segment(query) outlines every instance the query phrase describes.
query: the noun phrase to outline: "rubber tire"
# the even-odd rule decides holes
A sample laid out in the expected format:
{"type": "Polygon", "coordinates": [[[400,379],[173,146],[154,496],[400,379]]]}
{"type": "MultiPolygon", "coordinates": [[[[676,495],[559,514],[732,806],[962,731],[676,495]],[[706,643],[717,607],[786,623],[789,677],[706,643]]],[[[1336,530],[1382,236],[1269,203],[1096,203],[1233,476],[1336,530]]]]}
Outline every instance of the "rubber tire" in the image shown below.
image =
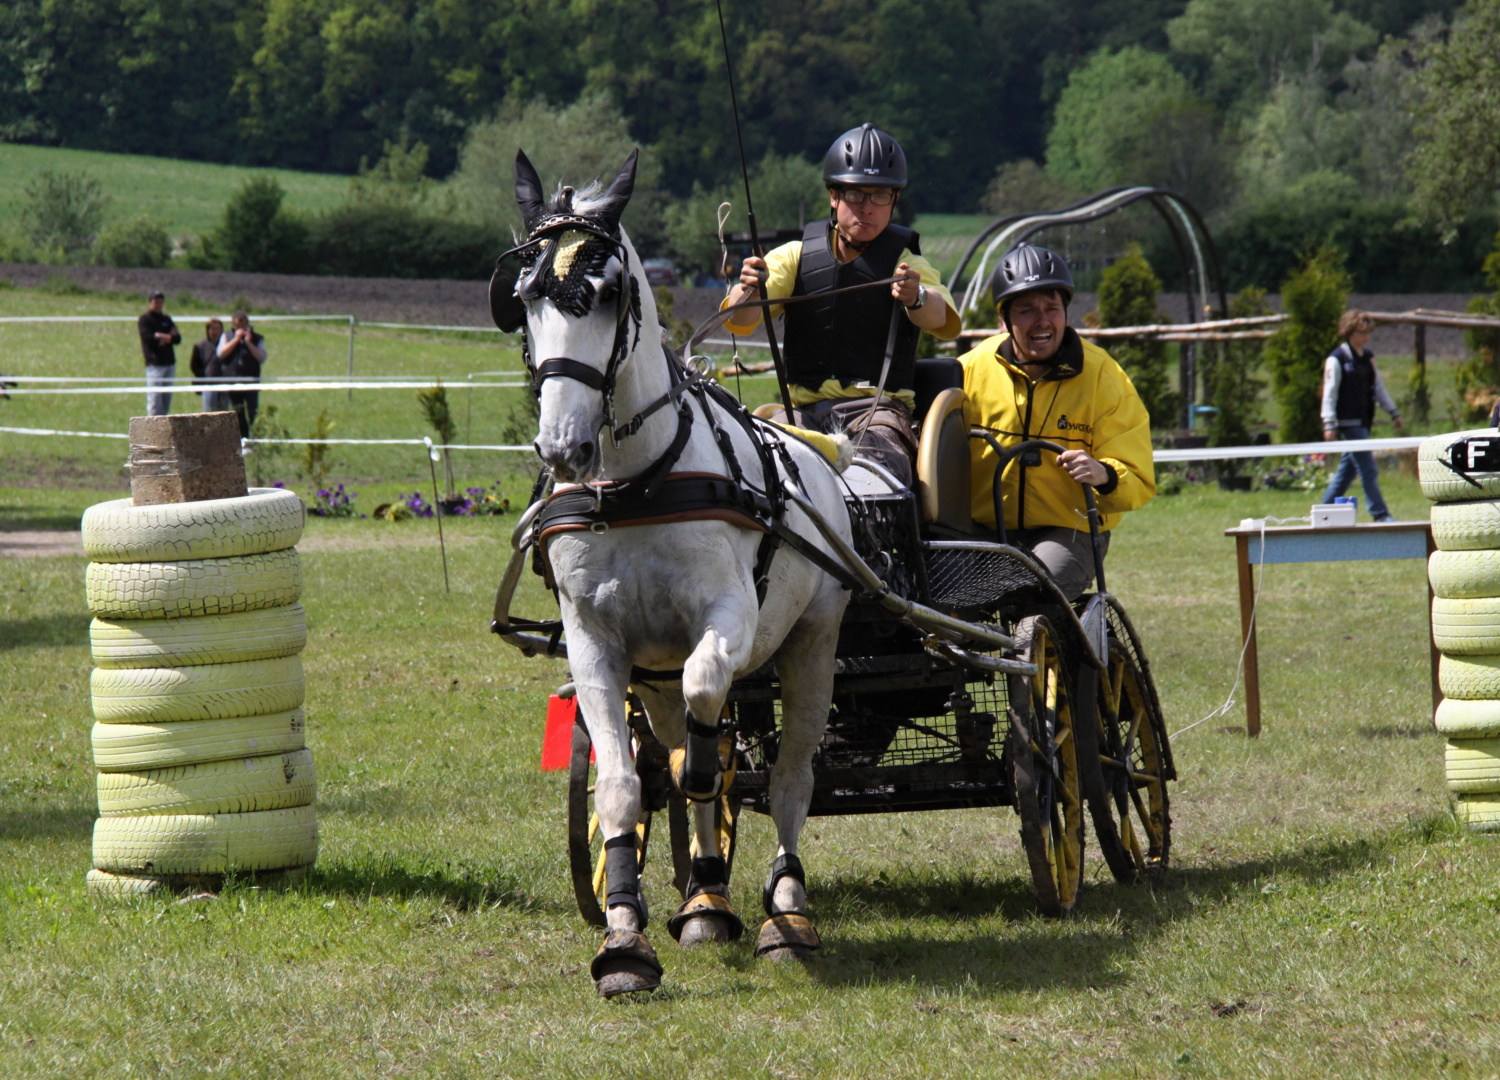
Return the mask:
{"type": "Polygon", "coordinates": [[[1439,664],[1439,685],[1445,697],[1465,700],[1500,699],[1500,655],[1461,657],[1442,655],[1439,664]]]}
{"type": "Polygon", "coordinates": [[[229,614],[292,604],[301,597],[302,575],[297,551],[290,549],[271,553],[222,559],[127,563],[89,563],[86,583],[89,611],[97,617],[109,619],[147,619],[229,614]]]}
{"type": "Polygon", "coordinates": [[[1485,794],[1500,793],[1500,738],[1448,740],[1445,750],[1445,772],[1448,788],[1451,792],[1467,794],[1485,794]]]}
{"type": "Polygon", "coordinates": [[[318,831],[315,807],[307,806],[258,812],[209,815],[152,815],[97,818],[93,836],[93,864],[96,869],[132,875],[196,874],[278,869],[311,864],[317,859],[318,831]]]}
{"type": "Polygon", "coordinates": [[[106,723],[163,723],[254,716],[293,710],[303,705],[305,685],[300,656],[183,668],[94,669],[90,677],[95,720],[106,723]]]}
{"type": "Polygon", "coordinates": [[[1500,500],[1480,500],[1480,501],[1440,503],[1432,507],[1430,515],[1432,533],[1436,547],[1442,551],[1458,551],[1481,550],[1500,548],[1500,500]]]}
{"type": "Polygon", "coordinates": [[[1480,832],[1500,832],[1500,796],[1477,795],[1475,796],[1461,796],[1455,800],[1454,811],[1459,821],[1473,831],[1480,832]]]}
{"type": "Polygon", "coordinates": [[[1431,622],[1434,643],[1443,654],[1459,656],[1476,656],[1500,653],[1500,598],[1453,599],[1435,598],[1432,605],[1431,622]]]}
{"type": "Polygon", "coordinates": [[[268,659],[298,654],[305,647],[307,635],[305,609],[297,603],[235,614],[205,616],[188,620],[173,619],[93,620],[89,630],[94,664],[109,669],[190,666],[268,659]]]}
{"type": "Polygon", "coordinates": [[[1434,503],[1471,501],[1500,497],[1500,473],[1475,473],[1470,477],[1475,483],[1470,483],[1438,460],[1452,443],[1469,436],[1497,436],[1496,428],[1484,428],[1437,435],[1423,441],[1418,448],[1418,473],[1422,494],[1434,503]]]}
{"type": "Polygon", "coordinates": [[[1476,599],[1500,597],[1500,550],[1466,550],[1462,551],[1436,551],[1429,557],[1428,576],[1435,596],[1444,599],[1476,599]]]}
{"type": "Polygon", "coordinates": [[[311,750],[302,749],[282,754],[167,768],[143,772],[107,772],[97,774],[98,807],[102,816],[157,814],[210,814],[255,812],[307,805],[315,800],[316,781],[311,750]]]}
{"type": "Polygon", "coordinates": [[[230,719],[159,724],[94,724],[91,735],[95,769],[102,771],[141,771],[298,751],[305,746],[306,720],[302,708],[274,714],[230,719]]]}
{"type": "MultiPolygon", "coordinates": [[[[104,899],[126,899],[149,896],[158,892],[172,892],[188,890],[215,891],[223,886],[222,875],[139,876],[116,874],[92,868],[86,875],[87,890],[91,896],[104,899]]],[[[257,887],[284,889],[292,887],[305,878],[312,866],[302,866],[258,873],[254,879],[257,887]]]]}
{"type": "Polygon", "coordinates": [[[1450,739],[1476,739],[1500,736],[1500,700],[1490,699],[1463,700],[1450,698],[1442,701],[1435,710],[1434,727],[1450,739]]]}
{"type": "Polygon", "coordinates": [[[92,561],[113,563],[186,560],[232,557],[265,553],[294,547],[302,535],[307,511],[297,494],[281,488],[251,488],[245,497],[137,506],[128,498],[96,504],[84,512],[81,527],[85,551],[92,561]]]}

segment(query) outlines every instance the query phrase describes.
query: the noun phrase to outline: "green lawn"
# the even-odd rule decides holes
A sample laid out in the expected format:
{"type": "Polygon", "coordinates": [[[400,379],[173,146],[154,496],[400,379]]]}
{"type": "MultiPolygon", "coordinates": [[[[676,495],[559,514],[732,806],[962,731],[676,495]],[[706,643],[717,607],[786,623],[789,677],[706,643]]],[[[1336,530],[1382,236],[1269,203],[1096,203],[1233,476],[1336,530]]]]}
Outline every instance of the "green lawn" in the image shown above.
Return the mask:
{"type": "MultiPolygon", "coordinates": [[[[1128,517],[1110,554],[1109,582],[1135,618],[1157,673],[1181,778],[1173,787],[1173,869],[1161,890],[1117,887],[1091,850],[1077,918],[1038,919],[1009,809],[812,820],[802,849],[825,953],[807,969],[755,963],[749,942],[683,953],[661,926],[673,903],[660,847],[647,874],[655,943],[668,969],[663,991],[633,1005],[597,1001],[586,970],[598,937],[575,913],[564,857],[564,777],[536,770],[546,695],[567,676],[558,662],[522,659],[486,632],[512,517],[446,522],[452,593],[445,592],[433,521],[313,520],[301,545],[310,636],[304,656],[322,843],[317,872],[287,895],[234,887],[216,899],[95,903],[84,893],[94,801],[83,556],[6,560],[0,618],[0,1069],[6,1077],[741,1077],[1332,1077],[1485,1076],[1500,1073],[1500,1038],[1490,1000],[1500,949],[1500,850],[1453,825],[1443,786],[1443,740],[1429,729],[1425,579],[1420,561],[1268,567],[1260,632],[1264,735],[1247,741],[1242,706],[1184,733],[1230,694],[1240,647],[1232,544],[1220,531],[1246,517],[1304,515],[1316,492],[1225,493],[1195,484],[1128,517]]],[[[0,487],[0,530],[69,527],[88,504],[121,494],[121,446],[0,434],[10,486],[0,487]]],[[[128,330],[55,333],[0,328],[5,363],[32,372],[137,371],[128,330]]],[[[495,341],[360,334],[361,371],[460,376],[516,360],[495,341]]],[[[345,434],[421,433],[411,391],[357,392],[352,407],[338,394],[281,396],[299,433],[327,406],[345,434]]],[[[135,400],[19,398],[0,402],[4,425],[121,430],[135,400]]],[[[270,336],[278,371],[342,371],[346,341],[335,331],[276,329],[270,336]]],[[[425,479],[426,465],[408,450],[348,451],[336,477],[371,482],[370,497],[425,479]]],[[[761,876],[774,845],[767,820],[743,823],[734,902],[753,924],[761,876]]],[[[465,437],[492,438],[509,391],[476,391],[465,437]]],[[[1390,472],[1386,491],[1398,517],[1426,515],[1415,479],[1390,472]]],[[[462,457],[460,483],[491,478],[496,458],[462,457]]],[[[553,610],[532,578],[520,612],[553,610]]],[[[5,291],[1,308],[65,302],[5,291]]],[[[66,303],[102,311],[114,301],[79,297],[66,303]]]]}
{"type": "Polygon", "coordinates": [[[110,220],[145,214],[165,223],[170,236],[202,235],[220,224],[227,201],[251,176],[273,177],[286,192],[286,207],[309,213],[327,210],[342,201],[349,178],[335,175],[220,165],[155,157],[0,143],[0,221],[14,219],[26,201],[25,186],[43,169],[58,173],[84,173],[99,181],[104,192],[111,196],[110,220]]]}

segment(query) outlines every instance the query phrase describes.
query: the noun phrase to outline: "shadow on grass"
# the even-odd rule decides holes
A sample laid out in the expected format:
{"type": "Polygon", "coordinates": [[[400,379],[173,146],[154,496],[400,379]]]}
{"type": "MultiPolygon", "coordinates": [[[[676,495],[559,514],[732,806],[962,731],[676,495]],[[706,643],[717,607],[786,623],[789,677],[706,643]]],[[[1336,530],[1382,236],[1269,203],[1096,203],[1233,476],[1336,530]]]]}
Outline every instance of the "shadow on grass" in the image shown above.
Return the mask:
{"type": "Polygon", "coordinates": [[[385,857],[343,864],[320,862],[299,888],[313,894],[342,897],[355,900],[375,897],[405,900],[432,897],[460,912],[499,908],[533,911],[573,911],[572,907],[548,902],[524,891],[516,879],[494,868],[476,868],[460,864],[434,868],[415,868],[385,857]]]}
{"type": "Polygon", "coordinates": [[[82,803],[41,807],[32,810],[10,810],[0,813],[0,842],[16,840],[34,840],[46,838],[89,838],[92,833],[94,819],[98,817],[98,809],[93,801],[82,803]]]}
{"type": "Polygon", "coordinates": [[[1288,879],[1313,888],[1373,867],[1385,866],[1396,849],[1426,842],[1455,828],[1445,819],[1432,819],[1373,838],[1313,843],[1283,854],[1237,863],[1172,869],[1161,887],[1124,886],[1109,882],[1086,885],[1074,917],[1062,923],[1041,919],[1025,872],[999,882],[967,875],[879,884],[838,877],[815,882],[812,900],[822,923],[868,924],[871,917],[896,923],[921,922],[920,931],[903,930],[872,940],[840,940],[836,932],[827,935],[827,952],[808,969],[819,982],[838,985],[894,980],[943,987],[963,985],[996,990],[1107,987],[1127,983],[1132,975],[1118,960],[1135,955],[1140,943],[1180,923],[1209,916],[1229,906],[1260,902],[1279,891],[1274,883],[1288,879]],[[1001,936],[976,930],[968,920],[997,914],[1013,925],[1015,932],[1001,936]]]}
{"type": "Polygon", "coordinates": [[[25,507],[7,506],[0,513],[0,533],[31,531],[52,531],[74,533],[79,531],[81,515],[77,513],[61,512],[49,509],[29,509],[25,507]]]}
{"type": "Polygon", "coordinates": [[[1438,738],[1442,737],[1429,725],[1409,724],[1411,725],[1373,725],[1363,726],[1357,729],[1359,735],[1364,738],[1374,740],[1387,740],[1392,739],[1417,740],[1429,737],[1438,738]]]}
{"type": "Polygon", "coordinates": [[[89,644],[89,618],[87,614],[71,612],[14,620],[0,620],[0,651],[35,646],[57,647],[66,646],[85,646],[89,644]]]}

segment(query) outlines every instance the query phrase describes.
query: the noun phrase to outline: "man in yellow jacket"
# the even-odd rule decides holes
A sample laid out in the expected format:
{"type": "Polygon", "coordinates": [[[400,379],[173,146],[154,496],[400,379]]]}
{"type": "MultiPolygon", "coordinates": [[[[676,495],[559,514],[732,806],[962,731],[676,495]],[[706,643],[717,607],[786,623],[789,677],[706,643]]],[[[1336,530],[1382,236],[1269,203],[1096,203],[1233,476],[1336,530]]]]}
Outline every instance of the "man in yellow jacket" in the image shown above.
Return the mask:
{"type": "MultiPolygon", "coordinates": [[[[1067,307],[1075,291],[1067,263],[1052,251],[1024,244],[1007,254],[991,278],[991,289],[1005,330],[962,356],[967,423],[990,430],[1005,448],[1029,439],[1044,439],[1067,448],[1063,453],[1033,450],[1011,460],[1001,480],[1005,522],[1008,539],[1030,549],[1071,600],[1084,592],[1093,577],[1094,562],[1082,483],[1094,488],[1103,530],[1113,530],[1125,512],[1140,508],[1156,494],[1148,413],[1125,372],[1106,351],[1081,339],[1067,323],[1067,307]]],[[[994,526],[993,480],[998,458],[987,442],[972,440],[972,516],[977,522],[994,526]]],[[[1107,551],[1109,532],[1103,532],[1102,547],[1107,551]]]]}

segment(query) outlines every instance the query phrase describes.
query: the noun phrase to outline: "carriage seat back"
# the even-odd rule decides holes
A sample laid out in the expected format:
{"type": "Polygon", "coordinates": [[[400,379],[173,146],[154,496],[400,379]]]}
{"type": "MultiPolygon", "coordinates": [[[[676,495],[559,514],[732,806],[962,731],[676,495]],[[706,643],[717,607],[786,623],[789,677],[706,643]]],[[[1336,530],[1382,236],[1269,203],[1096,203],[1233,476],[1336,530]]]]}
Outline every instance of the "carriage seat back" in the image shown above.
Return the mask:
{"type": "Polygon", "coordinates": [[[967,422],[964,415],[965,395],[961,386],[943,389],[933,398],[922,422],[916,464],[916,494],[922,522],[962,534],[972,533],[970,469],[970,453],[967,422]]]}

